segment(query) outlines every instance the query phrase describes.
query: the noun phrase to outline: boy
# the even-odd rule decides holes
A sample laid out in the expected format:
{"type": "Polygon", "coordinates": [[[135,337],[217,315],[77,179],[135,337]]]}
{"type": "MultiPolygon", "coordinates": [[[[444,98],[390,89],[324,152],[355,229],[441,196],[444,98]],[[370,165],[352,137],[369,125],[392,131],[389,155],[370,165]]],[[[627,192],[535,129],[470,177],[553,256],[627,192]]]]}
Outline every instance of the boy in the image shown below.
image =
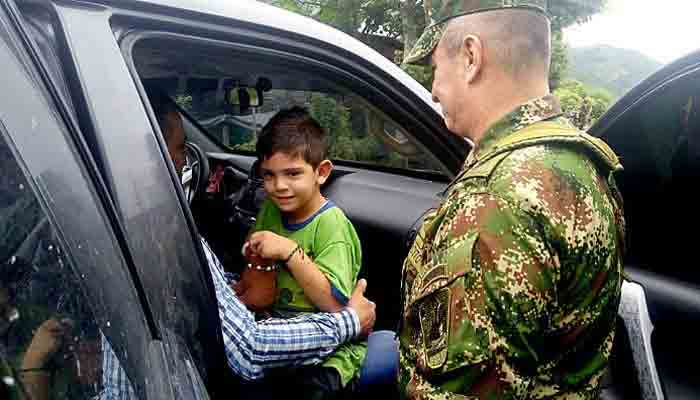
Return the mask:
{"type": "MultiPolygon", "coordinates": [[[[268,198],[262,206],[251,235],[244,248],[249,263],[237,288],[243,301],[258,312],[271,303],[271,315],[290,319],[303,313],[322,311],[331,312],[342,310],[356,282],[361,264],[361,248],[355,229],[341,210],[321,194],[320,188],[328,178],[333,166],[327,158],[327,145],[324,130],[304,109],[296,107],[277,113],[261,132],[256,148],[268,198]]],[[[279,384],[288,394],[297,388],[304,398],[340,397],[351,392],[351,381],[357,377],[366,352],[366,342],[343,345],[320,366],[298,371],[292,376],[286,375],[295,388],[279,384]]]]}

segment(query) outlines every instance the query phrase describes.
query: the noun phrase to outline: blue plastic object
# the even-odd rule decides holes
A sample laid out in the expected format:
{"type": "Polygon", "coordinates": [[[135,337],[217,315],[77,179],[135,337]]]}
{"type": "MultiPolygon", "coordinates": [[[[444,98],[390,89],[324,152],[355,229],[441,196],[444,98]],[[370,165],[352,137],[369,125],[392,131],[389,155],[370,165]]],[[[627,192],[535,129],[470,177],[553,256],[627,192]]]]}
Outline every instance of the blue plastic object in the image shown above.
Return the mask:
{"type": "Polygon", "coordinates": [[[372,387],[383,386],[396,385],[398,373],[399,363],[398,342],[395,332],[389,331],[378,331],[371,334],[368,338],[368,346],[367,354],[361,369],[359,383],[359,390],[364,391],[371,390],[372,387]]]}

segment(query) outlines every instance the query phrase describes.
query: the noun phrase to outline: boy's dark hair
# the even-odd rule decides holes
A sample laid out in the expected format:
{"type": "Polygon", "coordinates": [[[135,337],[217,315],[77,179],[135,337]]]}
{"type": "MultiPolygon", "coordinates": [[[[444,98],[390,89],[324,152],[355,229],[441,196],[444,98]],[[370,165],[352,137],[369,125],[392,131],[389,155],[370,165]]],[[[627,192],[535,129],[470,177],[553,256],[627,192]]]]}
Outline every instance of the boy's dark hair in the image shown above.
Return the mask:
{"type": "Polygon", "coordinates": [[[260,161],[273,156],[276,152],[282,152],[291,156],[298,156],[311,165],[314,169],[318,167],[322,161],[326,159],[328,149],[327,138],[324,130],[316,120],[311,117],[306,109],[296,106],[291,108],[282,110],[272,117],[263,129],[258,139],[256,147],[257,154],[260,161]]]}

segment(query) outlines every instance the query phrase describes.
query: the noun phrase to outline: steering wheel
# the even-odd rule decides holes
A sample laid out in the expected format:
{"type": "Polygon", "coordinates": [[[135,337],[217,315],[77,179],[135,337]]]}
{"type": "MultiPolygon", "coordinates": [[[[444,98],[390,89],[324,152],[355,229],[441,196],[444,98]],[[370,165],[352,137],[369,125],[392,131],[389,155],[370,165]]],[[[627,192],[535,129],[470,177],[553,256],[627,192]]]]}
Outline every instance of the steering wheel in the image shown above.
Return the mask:
{"type": "MultiPolygon", "coordinates": [[[[259,161],[255,161],[248,174],[245,181],[234,201],[233,219],[246,229],[246,231],[250,229],[254,225],[256,216],[266,196],[264,189],[264,183],[259,171],[259,161]]],[[[235,174],[240,176],[240,173],[235,174]]]]}
{"type": "Polygon", "coordinates": [[[195,199],[198,198],[205,192],[209,178],[210,170],[209,162],[205,152],[197,145],[191,142],[186,142],[186,164],[183,171],[182,180],[183,189],[187,198],[188,204],[191,206],[195,199]]]}

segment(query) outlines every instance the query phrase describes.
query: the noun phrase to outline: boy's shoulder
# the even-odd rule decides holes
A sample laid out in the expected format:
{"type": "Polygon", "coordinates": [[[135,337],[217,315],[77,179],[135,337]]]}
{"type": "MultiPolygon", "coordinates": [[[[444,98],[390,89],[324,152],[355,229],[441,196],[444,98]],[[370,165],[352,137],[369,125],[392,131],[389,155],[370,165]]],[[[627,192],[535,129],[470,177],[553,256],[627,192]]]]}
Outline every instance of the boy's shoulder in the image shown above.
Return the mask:
{"type": "Polygon", "coordinates": [[[343,210],[336,204],[330,200],[324,207],[325,210],[318,215],[317,216],[319,223],[328,224],[344,224],[353,225],[350,221],[343,210]]]}
{"type": "Polygon", "coordinates": [[[317,233],[321,233],[321,236],[332,237],[337,239],[342,238],[356,238],[357,234],[352,223],[341,208],[331,201],[329,203],[326,210],[325,210],[317,216],[317,233]]]}

